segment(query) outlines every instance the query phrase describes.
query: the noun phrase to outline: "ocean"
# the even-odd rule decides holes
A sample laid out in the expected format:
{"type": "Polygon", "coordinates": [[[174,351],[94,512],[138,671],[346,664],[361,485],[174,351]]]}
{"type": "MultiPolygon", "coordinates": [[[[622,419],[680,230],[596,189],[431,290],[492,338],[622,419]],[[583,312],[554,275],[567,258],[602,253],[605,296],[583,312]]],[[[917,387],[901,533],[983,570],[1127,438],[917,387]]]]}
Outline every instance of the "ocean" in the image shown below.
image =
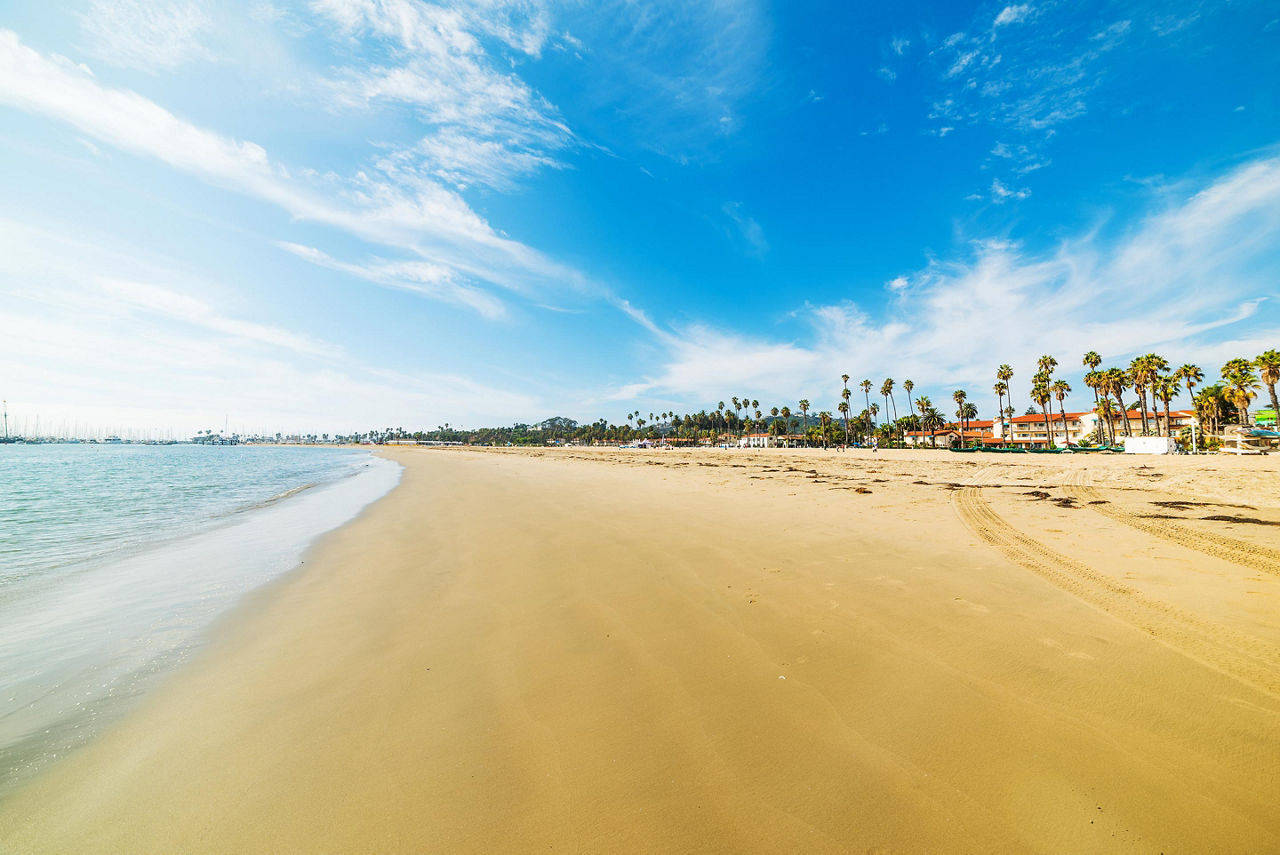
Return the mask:
{"type": "Polygon", "coordinates": [[[305,549],[316,537],[347,522],[399,482],[400,466],[364,451],[347,449],[233,446],[66,444],[30,445],[0,445],[0,794],[82,743],[134,703],[163,674],[190,658],[214,621],[229,611],[244,595],[298,566],[305,549]]]}

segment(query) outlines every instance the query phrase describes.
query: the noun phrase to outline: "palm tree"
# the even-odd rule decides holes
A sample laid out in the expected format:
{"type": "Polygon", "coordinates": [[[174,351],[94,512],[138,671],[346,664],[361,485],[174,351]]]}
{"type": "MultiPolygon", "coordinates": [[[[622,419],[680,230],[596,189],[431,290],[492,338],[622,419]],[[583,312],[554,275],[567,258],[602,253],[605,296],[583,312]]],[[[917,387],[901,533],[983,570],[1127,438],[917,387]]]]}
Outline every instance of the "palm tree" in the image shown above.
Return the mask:
{"type": "Polygon", "coordinates": [[[1259,385],[1257,376],[1252,372],[1252,363],[1242,359],[1233,359],[1223,366],[1223,377],[1228,386],[1226,397],[1238,410],[1241,425],[1248,425],[1248,405],[1256,396],[1252,390],[1257,389],[1259,385]]]}
{"type": "MultiPolygon", "coordinates": [[[[1127,407],[1124,402],[1123,397],[1128,385],[1128,374],[1121,368],[1110,368],[1104,371],[1104,384],[1107,391],[1115,397],[1123,423],[1125,435],[1130,437],[1132,433],[1127,407]]],[[[1112,435],[1115,436],[1114,426],[1112,426],[1112,435]]]]}
{"type": "Polygon", "coordinates": [[[1094,391],[1095,399],[1095,412],[1100,403],[1100,398],[1098,386],[1099,376],[1097,369],[1103,360],[1098,353],[1094,351],[1089,351],[1084,354],[1081,363],[1090,369],[1085,375],[1084,380],[1085,384],[1094,391]]]}
{"type": "MultiPolygon", "coordinates": [[[[908,380],[902,380],[902,389],[906,389],[906,415],[910,415],[915,409],[915,404],[911,403],[911,389],[915,389],[915,384],[908,380]]],[[[902,444],[906,445],[906,429],[902,428],[899,432],[902,439],[902,444]]]]}
{"type": "Polygon", "coordinates": [[[963,441],[964,427],[962,409],[968,394],[963,390],[956,390],[953,394],[953,399],[957,405],[957,414],[959,421],[959,425],[961,432],[961,445],[963,448],[963,441]]]}
{"type": "Polygon", "coordinates": [[[806,399],[802,399],[797,403],[802,412],[803,420],[803,430],[802,432],[805,437],[805,441],[807,445],[807,412],[810,407],[810,402],[806,399]]]}
{"type": "Polygon", "coordinates": [[[887,378],[884,385],[888,390],[889,400],[892,407],[893,417],[893,424],[897,426],[898,420],[898,416],[896,408],[896,399],[893,393],[894,385],[894,380],[891,378],[887,378]]]}
{"type": "Polygon", "coordinates": [[[832,422],[832,414],[828,411],[820,411],[819,415],[823,444],[824,449],[828,446],[828,439],[829,429],[832,422]]]}
{"type": "Polygon", "coordinates": [[[879,412],[879,405],[874,403],[870,405],[868,411],[871,416],[873,428],[873,432],[877,432],[875,425],[877,424],[876,419],[879,412]]]}
{"type": "Polygon", "coordinates": [[[874,423],[874,412],[871,407],[869,399],[869,391],[872,386],[870,379],[865,379],[859,384],[864,392],[868,412],[872,412],[874,423]]]}
{"type": "MultiPolygon", "coordinates": [[[[1006,384],[1006,392],[1010,388],[1009,383],[1014,374],[1012,368],[1007,364],[1001,364],[996,372],[997,380],[1006,384]]],[[[1013,407],[1010,393],[1009,407],[1013,407]]]]}
{"type": "Polygon", "coordinates": [[[788,448],[790,441],[790,436],[793,428],[791,420],[792,413],[789,406],[783,406],[779,412],[783,419],[785,424],[785,434],[788,438],[788,448]]]}
{"type": "Polygon", "coordinates": [[[1177,377],[1173,375],[1161,375],[1157,379],[1154,389],[1157,397],[1163,404],[1165,421],[1164,430],[1164,436],[1173,437],[1172,431],[1170,405],[1171,399],[1179,393],[1179,385],[1177,377]]]}
{"type": "Polygon", "coordinates": [[[1206,423],[1210,425],[1210,433],[1217,435],[1220,431],[1220,423],[1230,402],[1227,396],[1227,388],[1222,384],[1214,384],[1204,388],[1195,398],[1193,402],[1202,424],[1206,423]]]}
{"type": "Polygon", "coordinates": [[[1004,405],[1003,402],[1004,396],[1008,391],[1008,385],[1003,381],[997,381],[993,386],[993,391],[998,395],[998,406],[996,412],[996,416],[1001,422],[1001,440],[1007,442],[1008,438],[1007,432],[1004,427],[1003,420],[1004,405]]]}
{"type": "Polygon", "coordinates": [[[1068,382],[1062,379],[1058,379],[1052,383],[1050,388],[1059,403],[1059,407],[1064,430],[1064,444],[1069,444],[1069,435],[1067,427],[1067,421],[1065,415],[1064,403],[1065,396],[1071,392],[1071,387],[1068,382]]]}
{"type": "Polygon", "coordinates": [[[1259,371],[1261,382],[1267,387],[1273,412],[1280,418],[1280,402],[1277,398],[1276,385],[1280,380],[1280,351],[1272,349],[1260,355],[1254,360],[1254,364],[1259,371]]]}
{"type": "Polygon", "coordinates": [[[850,409],[849,404],[845,401],[841,401],[838,405],[837,409],[843,417],[844,421],[844,443],[847,447],[849,440],[849,413],[850,409]]]}
{"type": "Polygon", "coordinates": [[[927,429],[930,434],[930,446],[936,448],[935,431],[946,423],[942,414],[932,406],[928,398],[923,396],[916,402],[921,406],[922,416],[921,423],[922,429],[927,429]]]}
{"type": "Polygon", "coordinates": [[[962,417],[967,424],[971,424],[972,420],[978,416],[978,409],[975,403],[971,402],[966,402],[960,408],[962,417]]]}
{"type": "MultiPolygon", "coordinates": [[[[1185,384],[1188,392],[1189,399],[1194,407],[1195,403],[1194,386],[1203,381],[1204,377],[1203,371],[1197,366],[1192,364],[1184,364],[1175,371],[1173,375],[1176,381],[1180,381],[1185,384]]],[[[1192,434],[1192,449],[1193,453],[1197,451],[1195,433],[1193,429],[1192,434]]]]}
{"type": "Polygon", "coordinates": [[[1142,422],[1142,429],[1143,435],[1147,435],[1149,431],[1147,415],[1146,390],[1146,385],[1149,369],[1145,357],[1137,357],[1131,363],[1128,372],[1128,379],[1139,395],[1140,414],[1142,422]]]}
{"type": "Polygon", "coordinates": [[[1048,411],[1048,405],[1052,397],[1048,381],[1048,375],[1042,373],[1036,375],[1035,382],[1033,386],[1031,396],[1034,402],[1041,407],[1044,414],[1044,421],[1046,432],[1046,448],[1054,448],[1053,435],[1050,426],[1048,411]]]}
{"type": "Polygon", "coordinates": [[[915,403],[921,417],[920,427],[922,431],[927,428],[922,421],[927,411],[932,408],[932,402],[928,397],[923,395],[916,399],[915,403]]]}
{"type": "Polygon", "coordinates": [[[841,392],[842,403],[846,405],[844,410],[845,416],[845,422],[846,436],[848,433],[848,416],[849,408],[848,403],[851,397],[851,391],[846,385],[841,392]]]}

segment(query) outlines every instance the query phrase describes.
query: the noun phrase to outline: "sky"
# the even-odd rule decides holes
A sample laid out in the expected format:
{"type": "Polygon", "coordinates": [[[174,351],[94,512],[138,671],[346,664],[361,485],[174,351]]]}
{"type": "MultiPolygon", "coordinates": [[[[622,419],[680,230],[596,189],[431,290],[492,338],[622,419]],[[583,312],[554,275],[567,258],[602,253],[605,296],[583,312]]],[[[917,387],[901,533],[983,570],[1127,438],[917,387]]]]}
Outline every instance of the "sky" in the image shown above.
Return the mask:
{"type": "Polygon", "coordinates": [[[0,0],[0,382],[12,423],[65,432],[333,432],[531,423],[556,415],[624,424],[627,413],[708,410],[736,395],[770,406],[836,410],[841,378],[911,380],[938,405],[961,387],[989,419],[997,365],[1011,364],[1014,406],[1025,409],[1037,357],[1052,353],[1074,389],[1066,408],[1091,408],[1080,359],[1090,349],[1119,367],[1143,352],[1201,365],[1211,381],[1224,361],[1280,347],[1280,9],[1272,2],[1129,2],[922,3],[611,0],[316,0],[306,3],[200,0],[0,0]]]}

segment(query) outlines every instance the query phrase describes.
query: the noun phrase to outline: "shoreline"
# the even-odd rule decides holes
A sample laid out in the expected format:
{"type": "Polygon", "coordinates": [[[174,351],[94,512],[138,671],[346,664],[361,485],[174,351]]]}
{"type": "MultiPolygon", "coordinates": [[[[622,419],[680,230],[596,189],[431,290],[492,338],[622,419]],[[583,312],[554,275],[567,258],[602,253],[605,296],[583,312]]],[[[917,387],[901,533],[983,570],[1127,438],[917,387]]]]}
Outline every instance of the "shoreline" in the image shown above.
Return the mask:
{"type": "Polygon", "coordinates": [[[241,607],[241,601],[295,571],[315,540],[340,527],[392,488],[399,477],[397,464],[363,455],[358,462],[262,499],[246,503],[224,502],[225,507],[171,533],[158,526],[147,539],[114,547],[72,565],[76,571],[63,578],[28,577],[29,591],[11,587],[5,613],[7,638],[0,651],[5,666],[2,690],[8,703],[0,728],[0,757],[5,761],[0,800],[95,738],[139,704],[201,652],[212,631],[241,607]]]}
{"type": "Polygon", "coordinates": [[[945,452],[494,450],[403,448],[379,452],[405,466],[401,483],[349,522],[312,543],[299,567],[254,592],[221,621],[204,651],[110,731],[0,804],[0,842],[19,851],[370,849],[473,851],[544,846],[632,850],[839,851],[883,846],[912,851],[1255,849],[1280,846],[1280,824],[1269,807],[1280,793],[1280,659],[1280,577],[1266,569],[1280,506],[1256,497],[1280,465],[1218,458],[996,460],[981,466],[945,452]]]}

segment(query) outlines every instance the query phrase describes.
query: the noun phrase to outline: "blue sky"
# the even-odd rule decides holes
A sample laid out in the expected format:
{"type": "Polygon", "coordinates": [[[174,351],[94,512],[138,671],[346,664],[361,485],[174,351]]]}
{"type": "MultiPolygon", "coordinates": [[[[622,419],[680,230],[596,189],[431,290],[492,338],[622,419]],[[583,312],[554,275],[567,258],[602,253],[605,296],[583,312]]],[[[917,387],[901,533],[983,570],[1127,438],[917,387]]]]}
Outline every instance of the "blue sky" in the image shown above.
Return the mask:
{"type": "Polygon", "coordinates": [[[627,412],[694,411],[735,395],[834,410],[841,377],[911,379],[937,402],[963,387],[989,418],[996,365],[1013,364],[1015,402],[1024,407],[1036,357],[1051,352],[1078,390],[1067,405],[1088,408],[1078,360],[1090,348],[1115,365],[1150,350],[1215,372],[1226,359],[1280,346],[1280,10],[1271,2],[1048,3],[609,2],[324,0],[308,3],[112,0],[57,4],[7,0],[0,20],[0,388],[14,416],[60,426],[186,432],[202,428],[336,431],[536,421],[555,414],[623,422],[627,412]]]}

